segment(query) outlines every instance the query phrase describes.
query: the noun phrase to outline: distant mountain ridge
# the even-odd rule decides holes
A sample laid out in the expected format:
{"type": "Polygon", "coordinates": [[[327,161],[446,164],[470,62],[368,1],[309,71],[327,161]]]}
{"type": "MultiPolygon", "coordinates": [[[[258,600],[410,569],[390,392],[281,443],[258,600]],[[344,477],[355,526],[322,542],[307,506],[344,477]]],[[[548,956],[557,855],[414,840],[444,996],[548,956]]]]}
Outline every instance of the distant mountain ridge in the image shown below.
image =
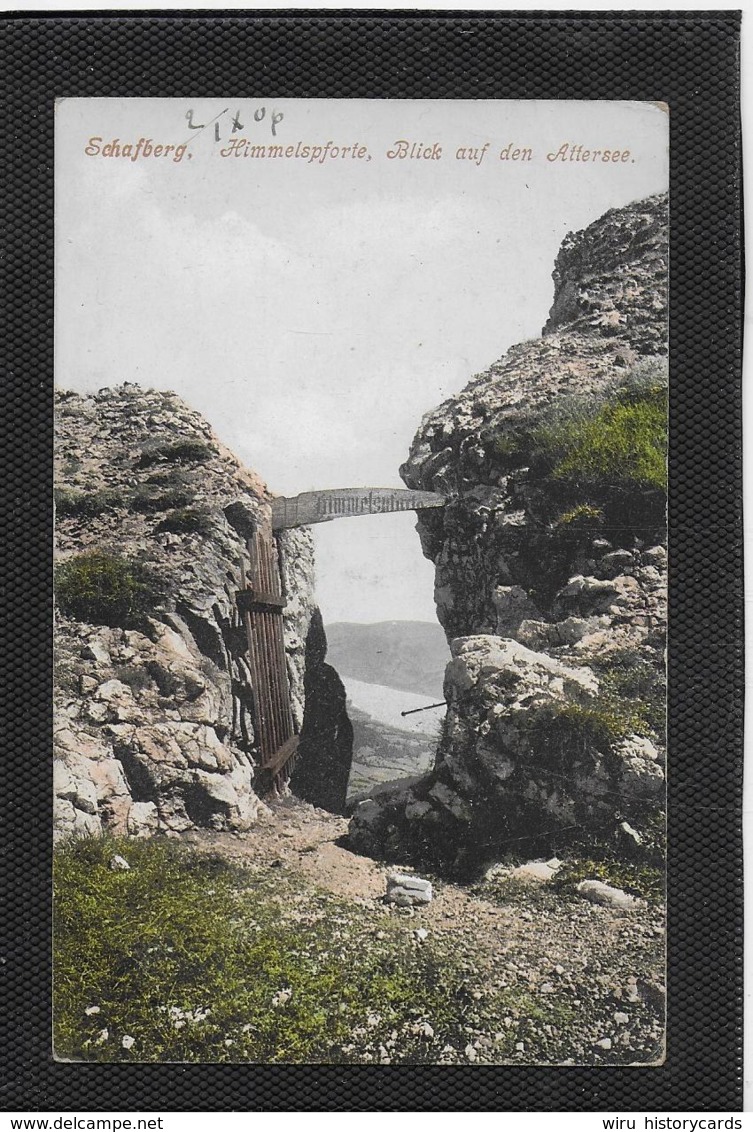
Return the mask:
{"type": "Polygon", "coordinates": [[[365,682],[417,693],[438,700],[443,698],[444,669],[451,657],[444,633],[440,625],[428,622],[398,620],[373,623],[338,622],[327,625],[328,659],[340,674],[365,682]]]}

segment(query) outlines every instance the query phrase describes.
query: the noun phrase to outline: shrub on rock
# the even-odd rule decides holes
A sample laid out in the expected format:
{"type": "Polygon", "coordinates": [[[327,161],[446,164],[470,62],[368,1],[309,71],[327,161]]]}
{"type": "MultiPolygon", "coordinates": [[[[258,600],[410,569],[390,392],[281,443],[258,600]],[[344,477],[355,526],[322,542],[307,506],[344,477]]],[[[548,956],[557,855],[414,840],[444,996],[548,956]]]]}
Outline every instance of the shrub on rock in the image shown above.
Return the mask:
{"type": "Polygon", "coordinates": [[[214,455],[211,446],[202,440],[191,438],[187,438],[179,441],[158,444],[143,451],[138,462],[138,468],[146,468],[158,463],[206,463],[214,455]]]}
{"type": "Polygon", "coordinates": [[[138,627],[153,610],[162,596],[156,576],[144,565],[116,555],[100,551],[91,551],[66,560],[58,565],[55,572],[55,588],[57,601],[62,611],[76,620],[124,628],[138,627]]]}

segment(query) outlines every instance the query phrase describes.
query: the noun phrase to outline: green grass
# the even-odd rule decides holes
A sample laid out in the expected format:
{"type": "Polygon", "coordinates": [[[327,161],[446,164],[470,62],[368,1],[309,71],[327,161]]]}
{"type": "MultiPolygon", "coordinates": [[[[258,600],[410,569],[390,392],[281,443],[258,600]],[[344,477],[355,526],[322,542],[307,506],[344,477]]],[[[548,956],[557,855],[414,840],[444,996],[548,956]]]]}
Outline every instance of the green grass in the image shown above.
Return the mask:
{"type": "Polygon", "coordinates": [[[619,387],[588,396],[579,395],[559,398],[525,422],[514,422],[491,439],[490,454],[505,471],[528,466],[538,516],[553,524],[552,534],[560,538],[595,529],[632,532],[640,528],[661,528],[665,523],[667,428],[667,398],[665,377],[656,366],[638,370],[619,387]]]}
{"type": "Polygon", "coordinates": [[[595,697],[585,703],[558,701],[541,705],[526,712],[523,727],[529,738],[535,758],[564,758],[567,763],[590,751],[608,754],[616,742],[624,739],[639,727],[641,720],[633,704],[601,697],[595,697]]]}
{"type": "Polygon", "coordinates": [[[533,459],[551,466],[552,478],[579,486],[602,485],[626,491],[652,490],[666,492],[666,452],[667,422],[666,391],[659,386],[603,406],[594,414],[559,425],[541,427],[532,433],[533,459]]]}
{"type": "Polygon", "coordinates": [[[85,666],[68,656],[56,656],[53,668],[54,684],[55,689],[78,693],[80,692],[79,678],[85,670],[85,666]]]}
{"type": "MultiPolygon", "coordinates": [[[[423,943],[414,936],[421,919],[356,906],[310,886],[303,876],[255,863],[243,867],[170,841],[93,838],[65,842],[56,849],[54,865],[54,1034],[58,1059],[98,1062],[166,1062],[357,1063],[389,1060],[395,1063],[469,1062],[465,1049],[482,1034],[481,1061],[557,1062],[576,1055],[584,1030],[594,1022],[590,988],[558,983],[547,993],[492,961],[467,932],[459,948],[457,934],[434,929],[423,943]],[[129,860],[129,871],[111,871],[108,863],[115,852],[129,860]],[[518,1041],[525,1041],[524,1056],[514,1049],[518,1041]]],[[[625,867],[619,877],[600,861],[580,860],[565,866],[562,883],[505,887],[501,879],[473,890],[483,897],[547,914],[569,914],[578,901],[573,888],[582,875],[597,875],[630,888],[625,867]]],[[[634,888],[645,894],[651,878],[634,870],[634,888]]]]}
{"type": "Polygon", "coordinates": [[[160,583],[154,574],[144,565],[122,557],[100,551],[91,551],[66,560],[57,566],[55,572],[55,590],[57,602],[64,613],[76,620],[125,628],[141,626],[146,615],[151,613],[160,598],[160,583]]]}
{"type": "Polygon", "coordinates": [[[571,508],[557,517],[556,526],[567,531],[583,530],[590,534],[603,525],[604,517],[601,509],[592,505],[581,503],[571,508]]]}
{"type": "MultiPolygon", "coordinates": [[[[260,1061],[277,1062],[378,1060],[381,1045],[394,1060],[433,1061],[446,1042],[462,1050],[467,1042],[464,1025],[480,1024],[480,1007],[461,961],[433,942],[415,943],[410,921],[385,915],[372,918],[331,896],[303,888],[277,871],[233,868],[223,861],[162,841],[88,839],[66,843],[57,850],[55,861],[55,1048],[58,1058],[105,1061],[260,1061]],[[107,864],[114,853],[123,854],[131,871],[112,871],[107,864]],[[428,1021],[434,1035],[417,1032],[428,1021]]],[[[494,1000],[483,1006],[496,1016],[511,1004],[494,1000]]]]}
{"type": "Polygon", "coordinates": [[[603,670],[599,674],[600,690],[598,695],[582,703],[558,701],[531,708],[526,713],[521,725],[529,739],[533,760],[569,767],[580,757],[592,752],[608,756],[618,743],[634,734],[662,742],[665,730],[665,682],[663,676],[646,661],[628,671],[615,668],[603,670]]]}
{"type": "Polygon", "coordinates": [[[666,728],[666,677],[664,669],[633,650],[622,650],[600,657],[593,658],[588,662],[596,669],[599,679],[602,700],[622,707],[631,717],[636,733],[663,739],[666,728]]]}
{"type": "Polygon", "coordinates": [[[115,667],[115,678],[124,684],[131,688],[131,690],[137,693],[151,686],[153,682],[147,669],[139,665],[126,665],[115,667]]]}
{"type": "MultiPolygon", "coordinates": [[[[474,885],[471,890],[473,894],[500,905],[531,910],[553,912],[561,908],[563,901],[569,904],[577,899],[574,887],[555,892],[551,882],[540,882],[511,875],[510,873],[499,872],[495,875],[481,881],[474,885]]],[[[511,868],[523,862],[510,859],[509,864],[511,868]]]]}
{"type": "Polygon", "coordinates": [[[577,891],[577,884],[584,879],[597,879],[621,889],[654,905],[663,903],[665,896],[665,870],[655,862],[621,860],[610,854],[602,847],[602,851],[582,856],[574,845],[568,852],[575,854],[563,862],[549,882],[539,882],[520,878],[510,874],[500,873],[475,885],[472,891],[477,895],[500,905],[541,911],[554,912],[562,908],[562,903],[575,904],[583,900],[577,891]]]}
{"type": "Polygon", "coordinates": [[[653,904],[661,904],[665,898],[665,871],[655,865],[644,863],[628,862],[606,857],[602,859],[580,858],[565,862],[557,872],[551,883],[554,891],[558,893],[567,893],[574,892],[578,883],[585,879],[599,879],[610,885],[624,890],[653,904]]]}

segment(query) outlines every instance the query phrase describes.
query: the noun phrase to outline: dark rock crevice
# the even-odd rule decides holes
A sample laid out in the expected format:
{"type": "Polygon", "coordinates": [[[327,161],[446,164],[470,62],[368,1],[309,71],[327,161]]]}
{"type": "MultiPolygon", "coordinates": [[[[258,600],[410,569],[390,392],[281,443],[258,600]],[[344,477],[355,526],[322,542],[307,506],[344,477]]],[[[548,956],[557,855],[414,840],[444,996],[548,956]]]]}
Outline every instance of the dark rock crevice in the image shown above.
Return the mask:
{"type": "Polygon", "coordinates": [[[145,764],[138,760],[130,749],[124,746],[115,749],[133,802],[155,802],[157,797],[157,790],[145,764]]]}
{"type": "Polygon", "coordinates": [[[200,651],[223,671],[227,671],[226,654],[221,629],[216,620],[217,612],[217,607],[213,606],[209,612],[211,617],[206,614],[200,614],[192,609],[184,602],[177,601],[176,606],[176,612],[185,623],[200,651]]]}
{"type": "Polygon", "coordinates": [[[334,813],[344,814],[353,752],[353,728],[347,713],[345,688],[336,670],[326,662],[327,640],[319,608],[313,611],[306,640],[304,681],[306,704],[297,761],[290,783],[291,790],[303,800],[334,813]]]}

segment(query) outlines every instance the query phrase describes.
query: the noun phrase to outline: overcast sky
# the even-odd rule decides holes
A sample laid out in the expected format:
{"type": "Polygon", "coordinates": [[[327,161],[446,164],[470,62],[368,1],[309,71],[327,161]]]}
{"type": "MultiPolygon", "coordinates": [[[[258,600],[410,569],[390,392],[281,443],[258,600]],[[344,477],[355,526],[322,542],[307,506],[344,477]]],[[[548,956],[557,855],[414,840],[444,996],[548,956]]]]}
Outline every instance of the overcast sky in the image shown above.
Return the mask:
{"type": "MultiPolygon", "coordinates": [[[[272,100],[70,99],[58,104],[56,151],[56,379],[59,386],[83,391],[128,381],[175,391],[208,418],[224,442],[281,494],[341,486],[402,486],[397,472],[422,416],[517,342],[539,335],[552,301],[552,264],[562,239],[608,209],[667,188],[667,115],[653,103],[272,100]],[[244,138],[254,145],[351,147],[333,159],[235,157],[230,144],[244,138]],[[566,143],[631,152],[625,163],[547,161],[566,143]],[[103,157],[105,144],[135,145],[141,139],[188,148],[157,157],[103,157]],[[442,151],[441,159],[387,157],[401,140],[442,151]],[[508,144],[533,150],[531,161],[499,160],[508,144]],[[456,153],[490,144],[479,164],[456,153]]],[[[336,521],[317,527],[318,595],[326,620],[434,619],[433,567],[421,557],[413,513],[336,521]]]]}

